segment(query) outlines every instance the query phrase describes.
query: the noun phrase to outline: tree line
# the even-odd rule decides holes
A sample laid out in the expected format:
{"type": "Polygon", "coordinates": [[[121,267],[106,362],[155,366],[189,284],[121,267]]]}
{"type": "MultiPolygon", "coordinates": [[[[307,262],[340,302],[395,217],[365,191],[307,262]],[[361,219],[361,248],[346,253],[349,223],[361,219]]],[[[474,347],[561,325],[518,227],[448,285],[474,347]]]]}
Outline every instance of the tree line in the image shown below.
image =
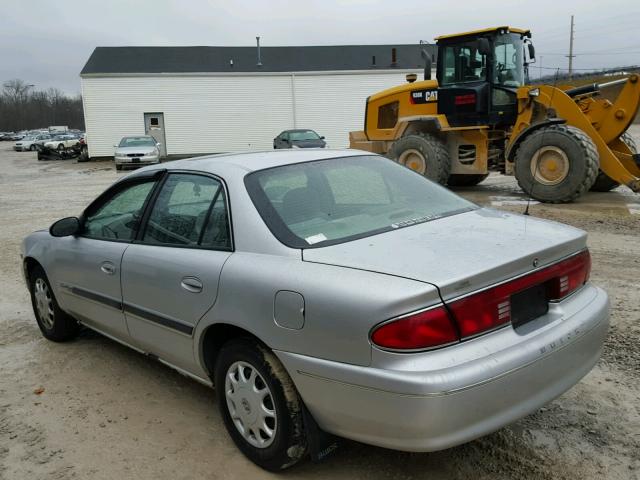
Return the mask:
{"type": "Polygon", "coordinates": [[[0,95],[0,131],[16,131],[41,128],[45,128],[52,125],[65,125],[69,127],[84,130],[84,117],[81,95],[73,96],[66,95],[61,91],[55,88],[50,88],[46,90],[35,90],[34,86],[19,79],[4,81],[0,95]]]}

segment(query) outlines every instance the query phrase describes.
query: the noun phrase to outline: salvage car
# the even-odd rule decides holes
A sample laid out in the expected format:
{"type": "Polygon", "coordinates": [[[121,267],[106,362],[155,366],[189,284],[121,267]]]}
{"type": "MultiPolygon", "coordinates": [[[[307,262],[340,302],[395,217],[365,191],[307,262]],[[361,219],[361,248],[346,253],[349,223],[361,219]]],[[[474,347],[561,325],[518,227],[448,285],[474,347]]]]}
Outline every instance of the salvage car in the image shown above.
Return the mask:
{"type": "Polygon", "coordinates": [[[284,469],[317,450],[319,431],[386,448],[419,452],[445,449],[493,432],[540,408],[578,382],[597,362],[608,329],[609,296],[589,281],[591,262],[584,231],[560,224],[477,206],[416,173],[380,156],[354,150],[284,150],[272,152],[209,156],[149,166],[123,177],[93,201],[79,216],[60,219],[47,230],[31,233],[22,243],[23,268],[38,325],[45,338],[59,342],[75,338],[82,324],[148,355],[207,385],[215,385],[220,413],[230,436],[246,457],[268,470],[284,469]]]}
{"type": "Polygon", "coordinates": [[[296,129],[292,130],[285,130],[275,137],[273,143],[274,149],[303,148],[325,148],[327,147],[324,136],[318,135],[315,131],[308,129],[296,129]]]}
{"type": "Polygon", "coordinates": [[[73,147],[79,144],[79,139],[74,135],[55,135],[51,140],[44,142],[43,146],[48,149],[52,149],[63,150],[73,147]]]}
{"type": "Polygon", "coordinates": [[[117,170],[121,170],[125,167],[138,167],[150,164],[157,164],[160,160],[160,143],[157,142],[154,137],[147,135],[139,135],[135,136],[124,136],[115,147],[114,158],[115,165],[117,170]]]}
{"type": "Polygon", "coordinates": [[[14,151],[35,151],[38,145],[42,145],[51,139],[51,135],[47,134],[36,134],[32,135],[29,135],[18,141],[14,145],[14,151]]]}

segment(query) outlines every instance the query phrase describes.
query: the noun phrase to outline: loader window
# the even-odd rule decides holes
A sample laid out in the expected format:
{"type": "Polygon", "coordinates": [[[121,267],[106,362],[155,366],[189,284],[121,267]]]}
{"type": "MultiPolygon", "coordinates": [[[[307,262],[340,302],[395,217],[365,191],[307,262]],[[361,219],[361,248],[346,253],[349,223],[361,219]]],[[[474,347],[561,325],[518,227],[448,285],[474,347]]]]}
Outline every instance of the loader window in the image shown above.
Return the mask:
{"type": "Polygon", "coordinates": [[[493,74],[495,83],[507,87],[519,87],[524,85],[524,48],[523,41],[518,35],[510,34],[504,34],[496,37],[494,45],[494,61],[493,74]]]}
{"type": "Polygon", "coordinates": [[[487,60],[486,56],[480,53],[475,42],[468,42],[466,43],[453,45],[444,47],[441,76],[443,85],[482,81],[486,81],[486,70],[487,60]]]}
{"type": "Polygon", "coordinates": [[[395,127],[398,117],[399,102],[395,101],[381,106],[378,111],[378,119],[377,128],[382,129],[395,127]]]}

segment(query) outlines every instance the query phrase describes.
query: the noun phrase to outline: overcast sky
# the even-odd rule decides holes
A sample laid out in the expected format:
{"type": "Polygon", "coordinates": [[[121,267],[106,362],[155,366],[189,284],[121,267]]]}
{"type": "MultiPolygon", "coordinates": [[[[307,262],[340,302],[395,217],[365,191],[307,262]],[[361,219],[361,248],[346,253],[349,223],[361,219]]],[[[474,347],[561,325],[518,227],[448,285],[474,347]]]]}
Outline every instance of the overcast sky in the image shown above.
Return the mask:
{"type": "Polygon", "coordinates": [[[80,92],[79,73],[95,46],[150,45],[164,46],[199,45],[242,46],[255,44],[255,35],[261,35],[263,45],[321,45],[399,43],[417,43],[420,39],[430,41],[437,35],[499,25],[508,25],[532,29],[539,62],[531,74],[537,76],[540,68],[567,67],[570,15],[575,14],[575,69],[587,69],[640,64],[640,0],[540,0],[536,1],[454,0],[436,2],[432,0],[401,1],[259,0],[234,1],[200,0],[99,0],[0,0],[0,81],[18,77],[41,89],[56,87],[71,94],[80,92]]]}

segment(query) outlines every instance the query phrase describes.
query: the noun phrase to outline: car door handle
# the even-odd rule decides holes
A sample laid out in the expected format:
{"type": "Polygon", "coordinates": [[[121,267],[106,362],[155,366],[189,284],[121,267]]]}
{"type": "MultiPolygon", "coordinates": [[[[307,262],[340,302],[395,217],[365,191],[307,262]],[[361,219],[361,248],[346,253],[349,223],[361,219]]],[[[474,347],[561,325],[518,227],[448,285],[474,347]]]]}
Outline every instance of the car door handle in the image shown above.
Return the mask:
{"type": "Polygon", "coordinates": [[[100,268],[102,272],[108,275],[112,275],[115,273],[116,269],[114,264],[110,262],[106,261],[101,264],[100,268]]]}
{"type": "Polygon", "coordinates": [[[198,278],[189,276],[183,278],[181,282],[181,287],[186,290],[192,293],[200,293],[203,289],[203,284],[198,278]]]}

